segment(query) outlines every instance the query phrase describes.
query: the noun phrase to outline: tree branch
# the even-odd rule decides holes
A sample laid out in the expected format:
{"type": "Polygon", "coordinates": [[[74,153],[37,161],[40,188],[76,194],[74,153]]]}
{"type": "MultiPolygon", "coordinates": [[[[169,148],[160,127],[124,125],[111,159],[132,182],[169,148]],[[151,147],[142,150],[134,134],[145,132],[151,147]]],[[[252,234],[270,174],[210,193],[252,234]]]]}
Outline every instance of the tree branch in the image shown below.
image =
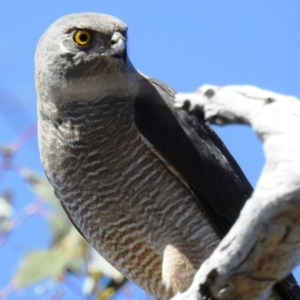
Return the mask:
{"type": "Polygon", "coordinates": [[[193,94],[177,94],[175,107],[184,107],[191,111],[201,108],[205,114],[205,118],[211,122],[219,124],[239,123],[250,124],[263,142],[263,146],[266,157],[266,162],[253,195],[246,204],[241,213],[239,218],[228,234],[221,242],[209,259],[202,266],[195,276],[194,281],[188,291],[175,297],[176,300],[189,299],[252,299],[267,299],[274,284],[289,274],[292,269],[300,262],[300,143],[300,104],[296,97],[285,96],[250,86],[229,86],[221,88],[208,85],[204,85],[193,94]]]}

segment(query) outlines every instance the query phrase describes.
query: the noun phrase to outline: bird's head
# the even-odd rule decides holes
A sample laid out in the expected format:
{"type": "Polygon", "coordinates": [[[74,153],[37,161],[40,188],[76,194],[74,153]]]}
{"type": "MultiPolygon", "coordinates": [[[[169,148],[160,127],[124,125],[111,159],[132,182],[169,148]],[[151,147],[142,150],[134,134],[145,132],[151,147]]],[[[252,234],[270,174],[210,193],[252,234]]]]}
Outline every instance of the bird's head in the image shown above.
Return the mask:
{"type": "Polygon", "coordinates": [[[48,100],[69,102],[70,101],[93,100],[96,96],[108,94],[113,90],[116,94],[116,84],[120,93],[123,93],[123,87],[128,89],[128,84],[130,84],[130,77],[137,73],[131,64],[127,56],[126,46],[127,34],[127,26],[123,22],[116,18],[105,14],[89,13],[79,13],[65,16],[59,19],[50,26],[43,35],[40,40],[37,47],[35,59],[36,69],[36,83],[39,94],[47,94],[48,100]]]}

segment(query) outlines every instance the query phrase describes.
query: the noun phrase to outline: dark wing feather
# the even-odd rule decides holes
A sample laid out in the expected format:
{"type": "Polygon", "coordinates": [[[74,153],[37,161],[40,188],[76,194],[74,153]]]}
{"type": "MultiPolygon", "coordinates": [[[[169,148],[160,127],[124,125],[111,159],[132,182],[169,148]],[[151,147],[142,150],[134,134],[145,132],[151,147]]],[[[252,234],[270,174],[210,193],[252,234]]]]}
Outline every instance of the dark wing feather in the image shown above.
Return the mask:
{"type": "MultiPolygon", "coordinates": [[[[198,203],[204,211],[221,237],[225,236],[237,218],[245,202],[250,196],[253,190],[250,184],[234,159],[222,142],[210,127],[203,119],[182,110],[177,112],[172,106],[175,92],[157,80],[143,78],[143,87],[135,101],[134,107],[136,125],[141,133],[150,143],[165,162],[173,168],[178,176],[185,181],[193,192],[198,203]]],[[[277,284],[274,289],[284,300],[293,300],[300,299],[300,289],[291,273],[287,278],[277,284]]]]}
{"type": "Polygon", "coordinates": [[[135,104],[135,122],[142,135],[150,142],[163,159],[177,171],[190,188],[195,194],[199,204],[204,210],[221,236],[225,235],[237,218],[242,207],[246,200],[252,194],[252,188],[233,158],[220,140],[206,123],[197,119],[184,111],[176,111],[172,109],[172,103],[165,100],[172,97],[157,85],[160,89],[160,94],[152,84],[147,81],[142,92],[142,97],[136,99],[135,104]]]}

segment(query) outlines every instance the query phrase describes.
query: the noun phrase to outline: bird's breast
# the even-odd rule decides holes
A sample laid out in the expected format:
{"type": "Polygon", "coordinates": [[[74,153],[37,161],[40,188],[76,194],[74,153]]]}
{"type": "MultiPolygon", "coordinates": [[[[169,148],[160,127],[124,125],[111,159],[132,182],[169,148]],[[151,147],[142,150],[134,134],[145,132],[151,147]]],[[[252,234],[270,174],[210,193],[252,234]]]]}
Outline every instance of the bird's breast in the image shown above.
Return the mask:
{"type": "Polygon", "coordinates": [[[56,193],[80,230],[91,244],[109,261],[113,263],[120,271],[143,286],[143,282],[149,283],[145,288],[153,294],[164,288],[162,284],[162,259],[166,255],[167,267],[174,270],[170,257],[174,252],[174,264],[179,253],[184,254],[183,264],[191,266],[182,272],[190,273],[189,284],[194,272],[217,244],[218,238],[207,220],[193,198],[192,194],[164,164],[155,153],[147,147],[134,123],[132,104],[109,99],[89,107],[79,105],[74,112],[66,113],[58,120],[40,120],[39,138],[42,157],[47,175],[56,193]],[[172,247],[176,250],[171,252],[172,247]]]}

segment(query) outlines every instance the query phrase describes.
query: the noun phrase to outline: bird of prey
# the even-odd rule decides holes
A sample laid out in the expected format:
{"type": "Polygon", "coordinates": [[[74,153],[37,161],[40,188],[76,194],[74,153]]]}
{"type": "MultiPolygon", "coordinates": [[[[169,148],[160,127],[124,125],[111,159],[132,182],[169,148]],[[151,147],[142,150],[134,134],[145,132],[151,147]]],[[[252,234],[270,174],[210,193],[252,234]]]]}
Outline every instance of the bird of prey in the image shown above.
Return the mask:
{"type": "MultiPolygon", "coordinates": [[[[236,220],[243,205],[252,192],[252,188],[235,161],[218,137],[199,115],[192,115],[185,111],[173,109],[174,91],[160,81],[144,76],[134,68],[128,57],[126,49],[127,26],[117,18],[105,14],[81,13],[62,17],[49,27],[39,41],[35,57],[36,71],[36,85],[38,96],[39,142],[42,164],[54,191],[76,228],[94,248],[127,277],[142,287],[157,299],[167,299],[189,287],[195,273],[236,220]]],[[[292,276],[276,286],[281,299],[300,299],[299,290],[292,276]]]]}

